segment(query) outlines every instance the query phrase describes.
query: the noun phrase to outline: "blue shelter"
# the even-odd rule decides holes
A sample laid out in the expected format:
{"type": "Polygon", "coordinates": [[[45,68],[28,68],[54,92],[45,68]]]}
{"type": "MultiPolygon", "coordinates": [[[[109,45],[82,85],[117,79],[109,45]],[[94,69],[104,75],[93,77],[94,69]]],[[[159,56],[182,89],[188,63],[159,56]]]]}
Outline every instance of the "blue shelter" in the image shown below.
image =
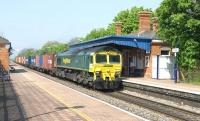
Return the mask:
{"type": "Polygon", "coordinates": [[[80,44],[71,45],[70,48],[75,49],[83,49],[93,47],[107,45],[114,45],[125,46],[138,48],[142,49],[146,51],[146,53],[150,53],[151,47],[151,43],[152,39],[148,38],[139,37],[131,36],[123,36],[111,35],[113,36],[108,36],[101,38],[99,38],[85,42],[79,43],[80,44]]]}

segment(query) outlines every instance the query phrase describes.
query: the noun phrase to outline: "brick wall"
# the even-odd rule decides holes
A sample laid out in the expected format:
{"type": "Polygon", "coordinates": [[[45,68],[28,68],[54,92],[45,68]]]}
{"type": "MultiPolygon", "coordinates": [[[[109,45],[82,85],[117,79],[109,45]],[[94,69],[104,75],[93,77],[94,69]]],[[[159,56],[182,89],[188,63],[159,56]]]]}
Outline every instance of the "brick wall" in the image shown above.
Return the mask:
{"type": "Polygon", "coordinates": [[[9,54],[8,49],[5,48],[5,45],[0,44],[0,59],[1,63],[6,70],[10,69],[9,68],[9,54]]]}
{"type": "Polygon", "coordinates": [[[151,13],[146,11],[143,11],[139,13],[139,32],[150,31],[151,29],[151,19],[150,21],[151,17],[150,19],[151,13]]]}
{"type": "Polygon", "coordinates": [[[121,35],[122,33],[122,22],[116,22],[115,25],[115,31],[116,35],[121,35]]]}
{"type": "Polygon", "coordinates": [[[153,77],[152,76],[152,57],[156,55],[160,55],[161,53],[161,48],[163,45],[163,43],[152,43],[151,50],[150,54],[147,54],[145,55],[150,57],[149,60],[150,58],[149,63],[149,67],[146,67],[144,70],[144,77],[149,78],[153,77]]]}

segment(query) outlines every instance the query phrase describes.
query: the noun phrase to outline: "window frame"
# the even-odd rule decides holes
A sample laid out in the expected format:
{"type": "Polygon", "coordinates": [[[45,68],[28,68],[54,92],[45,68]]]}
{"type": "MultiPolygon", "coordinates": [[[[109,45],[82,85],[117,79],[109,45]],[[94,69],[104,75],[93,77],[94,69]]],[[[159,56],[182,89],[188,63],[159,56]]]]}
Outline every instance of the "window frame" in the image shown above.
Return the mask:
{"type": "Polygon", "coordinates": [[[105,54],[97,54],[95,55],[96,63],[99,64],[106,64],[108,60],[107,59],[107,55],[105,54]],[[98,55],[105,56],[105,60],[106,58],[105,62],[97,62],[97,57],[98,55]]]}
{"type": "Polygon", "coordinates": [[[163,56],[170,56],[171,53],[169,52],[171,52],[171,48],[167,47],[162,47],[160,50],[160,55],[163,56]],[[163,55],[162,52],[163,51],[168,51],[168,54],[167,55],[163,55]]]}
{"type": "Polygon", "coordinates": [[[149,54],[148,56],[145,56],[145,61],[144,65],[145,67],[149,67],[150,58],[149,54]]]}
{"type": "Polygon", "coordinates": [[[109,63],[114,64],[112,63],[116,64],[120,64],[121,63],[120,60],[120,55],[108,55],[109,57],[109,63]],[[110,59],[111,61],[110,56],[118,56],[119,58],[118,57],[119,61],[117,62],[111,62],[110,59]]]}

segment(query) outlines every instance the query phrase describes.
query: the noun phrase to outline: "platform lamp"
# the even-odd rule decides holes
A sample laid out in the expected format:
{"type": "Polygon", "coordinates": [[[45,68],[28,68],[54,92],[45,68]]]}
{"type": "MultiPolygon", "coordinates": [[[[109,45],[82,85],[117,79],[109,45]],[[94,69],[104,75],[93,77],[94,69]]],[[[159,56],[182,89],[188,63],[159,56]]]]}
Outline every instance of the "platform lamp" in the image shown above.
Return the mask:
{"type": "Polygon", "coordinates": [[[177,56],[176,58],[178,51],[179,53],[179,48],[173,48],[172,51],[174,54],[174,60],[175,58],[174,63],[174,82],[177,83],[177,79],[178,75],[177,72],[178,74],[177,67],[177,56]]]}

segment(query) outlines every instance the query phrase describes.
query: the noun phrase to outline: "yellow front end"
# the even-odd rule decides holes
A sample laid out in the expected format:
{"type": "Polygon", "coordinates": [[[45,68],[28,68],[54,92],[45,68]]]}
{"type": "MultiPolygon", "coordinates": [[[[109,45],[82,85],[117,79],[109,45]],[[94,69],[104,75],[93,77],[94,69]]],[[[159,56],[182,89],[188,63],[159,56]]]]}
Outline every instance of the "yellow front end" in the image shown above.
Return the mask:
{"type": "Polygon", "coordinates": [[[90,64],[90,69],[88,70],[94,74],[94,80],[97,80],[99,78],[103,79],[101,80],[110,81],[114,81],[121,76],[122,64],[122,57],[120,53],[119,52],[109,51],[106,51],[102,52],[94,53],[90,56],[93,56],[93,63],[90,64]]]}

